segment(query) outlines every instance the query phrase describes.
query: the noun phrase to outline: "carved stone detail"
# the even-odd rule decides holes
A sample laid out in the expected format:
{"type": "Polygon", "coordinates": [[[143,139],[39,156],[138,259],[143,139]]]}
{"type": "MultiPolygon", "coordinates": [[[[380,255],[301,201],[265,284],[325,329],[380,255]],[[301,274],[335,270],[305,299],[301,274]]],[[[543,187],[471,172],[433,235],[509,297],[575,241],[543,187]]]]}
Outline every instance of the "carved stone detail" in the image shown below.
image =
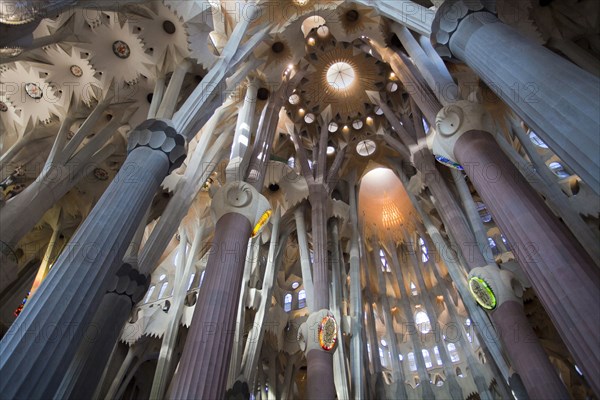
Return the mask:
{"type": "Polygon", "coordinates": [[[128,296],[131,300],[133,305],[140,301],[146,293],[150,282],[147,276],[140,274],[138,270],[134,268],[128,263],[124,263],[117,272],[107,289],[107,293],[113,293],[120,295],[128,296]]]}
{"type": "Polygon", "coordinates": [[[494,265],[487,265],[483,267],[478,267],[471,270],[468,276],[469,281],[473,276],[484,280],[493,292],[497,303],[496,308],[500,307],[505,301],[514,301],[518,303],[522,303],[522,297],[524,290],[522,283],[520,282],[512,272],[498,268],[494,265]]]}
{"type": "Polygon", "coordinates": [[[263,196],[253,187],[247,183],[239,181],[235,181],[226,184],[217,191],[212,199],[211,210],[215,223],[224,215],[228,213],[237,213],[242,215],[247,218],[253,227],[256,225],[265,212],[271,208],[267,199],[263,196]]]}
{"type": "Polygon", "coordinates": [[[174,129],[170,121],[158,119],[149,119],[141,124],[130,133],[127,151],[130,152],[139,147],[147,147],[164,152],[168,158],[170,165],[169,172],[173,171],[181,166],[186,156],[186,147],[185,138],[174,129]]]}
{"type": "Polygon", "coordinates": [[[450,40],[456,31],[462,20],[475,13],[487,14],[487,17],[496,20],[496,0],[446,0],[438,9],[434,18],[431,29],[431,43],[442,58],[451,58],[455,57],[450,48],[450,40]]]}
{"type": "Polygon", "coordinates": [[[456,163],[457,159],[454,154],[454,147],[458,139],[467,132],[475,130],[489,132],[494,132],[494,124],[492,118],[482,105],[465,100],[461,100],[442,108],[436,117],[435,128],[427,137],[427,145],[436,156],[441,156],[456,163]]]}

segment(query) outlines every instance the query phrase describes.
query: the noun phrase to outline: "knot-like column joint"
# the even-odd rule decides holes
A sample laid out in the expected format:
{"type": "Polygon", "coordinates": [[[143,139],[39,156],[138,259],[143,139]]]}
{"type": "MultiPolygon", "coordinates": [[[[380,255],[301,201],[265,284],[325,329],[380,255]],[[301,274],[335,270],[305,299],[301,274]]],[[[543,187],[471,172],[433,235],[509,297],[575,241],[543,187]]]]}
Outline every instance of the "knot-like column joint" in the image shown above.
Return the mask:
{"type": "Polygon", "coordinates": [[[169,161],[169,173],[181,166],[186,156],[186,145],[184,136],[178,133],[172,125],[171,121],[160,119],[149,119],[144,122],[134,129],[130,134],[128,144],[128,153],[139,147],[148,147],[163,152],[167,157],[169,161]]]}
{"type": "Polygon", "coordinates": [[[306,355],[312,350],[317,350],[325,352],[334,352],[337,346],[339,328],[338,324],[330,310],[324,309],[311,313],[306,321],[299,328],[297,338],[301,349],[306,355]]]}
{"type": "Polygon", "coordinates": [[[253,228],[252,236],[255,236],[262,227],[267,223],[271,213],[271,206],[267,199],[258,192],[254,187],[247,183],[239,181],[235,181],[226,184],[217,191],[212,199],[211,208],[211,212],[215,223],[224,215],[230,213],[235,213],[240,214],[247,218],[253,228]]]}
{"type": "Polygon", "coordinates": [[[488,132],[494,132],[494,123],[492,118],[482,105],[465,100],[461,100],[442,108],[436,116],[435,127],[427,137],[427,144],[429,148],[439,160],[444,159],[453,163],[458,163],[454,151],[456,143],[461,136],[466,133],[474,130],[488,132]]]}
{"type": "Polygon", "coordinates": [[[454,58],[462,59],[461,54],[456,54],[456,49],[451,44],[451,40],[461,42],[468,38],[476,29],[468,29],[457,34],[458,29],[462,21],[466,19],[476,23],[473,25],[478,27],[487,23],[498,22],[496,15],[496,0],[445,0],[443,4],[439,7],[432,23],[430,38],[433,46],[440,56],[447,59],[454,58]],[[455,37],[463,35],[467,37],[455,37]]]}
{"type": "Polygon", "coordinates": [[[479,305],[485,309],[490,311],[500,306],[507,301],[514,301],[520,304],[524,289],[522,284],[512,272],[498,268],[497,266],[489,264],[483,267],[478,267],[471,270],[468,276],[469,289],[472,295],[479,305]]]}
{"type": "Polygon", "coordinates": [[[114,293],[118,295],[123,295],[129,297],[131,300],[133,305],[140,301],[147,291],[149,285],[149,281],[148,277],[142,274],[128,263],[124,263],[117,272],[107,289],[107,293],[114,293]]]}

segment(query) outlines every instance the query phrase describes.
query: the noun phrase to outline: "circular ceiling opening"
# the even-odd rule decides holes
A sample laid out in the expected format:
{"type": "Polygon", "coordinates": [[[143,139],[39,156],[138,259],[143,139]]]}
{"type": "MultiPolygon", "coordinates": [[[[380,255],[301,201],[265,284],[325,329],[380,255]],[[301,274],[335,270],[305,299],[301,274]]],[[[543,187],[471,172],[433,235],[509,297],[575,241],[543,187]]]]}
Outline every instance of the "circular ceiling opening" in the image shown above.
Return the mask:
{"type": "Polygon", "coordinates": [[[348,88],[355,80],[355,72],[352,66],[345,62],[337,62],[332,65],[328,69],[326,74],[326,78],[329,85],[336,89],[340,90],[348,88]]]}
{"type": "Polygon", "coordinates": [[[360,141],[356,146],[356,150],[359,155],[365,157],[372,155],[375,151],[376,150],[376,146],[375,142],[369,139],[367,139],[360,141]]]}

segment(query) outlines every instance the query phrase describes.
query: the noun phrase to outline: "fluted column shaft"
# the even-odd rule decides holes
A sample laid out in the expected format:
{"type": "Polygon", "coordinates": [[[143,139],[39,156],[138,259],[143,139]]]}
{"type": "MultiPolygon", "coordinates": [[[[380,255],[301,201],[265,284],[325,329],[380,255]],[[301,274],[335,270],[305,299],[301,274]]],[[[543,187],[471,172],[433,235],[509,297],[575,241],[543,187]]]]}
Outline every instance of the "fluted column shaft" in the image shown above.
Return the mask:
{"type": "Polygon", "coordinates": [[[465,0],[446,1],[438,11],[432,27],[432,38],[436,41],[442,55],[453,56],[463,61],[547,143],[558,156],[596,192],[600,194],[600,177],[597,172],[600,168],[600,137],[597,133],[600,128],[600,117],[598,113],[600,79],[532,40],[522,35],[515,29],[499,21],[495,15],[485,9],[476,10],[465,0]]]}
{"type": "Polygon", "coordinates": [[[243,215],[236,213],[226,213],[216,223],[212,250],[207,263],[203,286],[199,296],[177,374],[172,382],[172,392],[169,397],[175,399],[221,399],[224,395],[235,329],[236,317],[248,241],[252,230],[249,220],[243,215]]]}
{"type": "MultiPolygon", "coordinates": [[[[600,376],[600,361],[597,354],[597,335],[600,330],[600,316],[597,310],[590,309],[590,305],[596,304],[600,294],[600,281],[595,264],[566,228],[550,210],[501,150],[491,135],[486,132],[473,130],[465,133],[456,142],[455,155],[464,166],[471,180],[492,214],[501,231],[505,233],[519,262],[566,344],[587,377],[600,376]]],[[[598,393],[600,386],[598,379],[590,379],[590,383],[598,393]]],[[[522,374],[528,391],[532,382],[528,382],[522,374]]],[[[494,314],[494,321],[498,320],[498,309],[494,314]]]]}
{"type": "MultiPolygon", "coordinates": [[[[93,340],[104,333],[89,324],[120,264],[116,261],[122,259],[136,230],[148,207],[158,187],[168,172],[170,165],[169,156],[159,148],[150,147],[156,142],[151,142],[147,145],[132,148],[122,168],[63,252],[29,304],[0,343],[0,370],[3,378],[0,382],[0,393],[9,398],[48,398],[53,396],[80,343],[84,340],[93,340]]],[[[157,133],[168,126],[161,121],[148,121],[140,127],[145,132],[157,133]]],[[[139,134],[136,129],[131,135],[139,134]]]]}

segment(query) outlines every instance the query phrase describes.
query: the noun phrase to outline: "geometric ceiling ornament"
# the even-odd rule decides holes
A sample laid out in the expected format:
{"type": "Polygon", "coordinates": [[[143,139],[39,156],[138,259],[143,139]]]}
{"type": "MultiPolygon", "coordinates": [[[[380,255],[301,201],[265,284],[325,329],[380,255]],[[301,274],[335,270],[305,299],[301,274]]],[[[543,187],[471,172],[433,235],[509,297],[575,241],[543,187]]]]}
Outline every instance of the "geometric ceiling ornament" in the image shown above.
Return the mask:
{"type": "Polygon", "coordinates": [[[56,117],[63,115],[64,111],[62,106],[64,98],[56,86],[47,80],[49,73],[48,65],[29,63],[18,61],[11,65],[2,75],[2,83],[0,87],[0,98],[8,107],[11,103],[14,107],[14,111],[3,117],[9,117],[3,125],[12,125],[16,123],[23,125],[30,123],[33,127],[40,123],[48,123],[56,117]],[[13,118],[18,115],[18,119],[13,118]]]}
{"type": "Polygon", "coordinates": [[[172,14],[185,28],[181,29],[175,19],[168,19],[178,27],[175,35],[185,33],[187,46],[190,53],[190,58],[194,60],[205,69],[209,70],[212,65],[216,62],[217,58],[213,51],[212,40],[209,35],[215,30],[214,23],[214,19],[225,18],[225,16],[216,11],[211,7],[207,6],[207,2],[166,0],[163,3],[168,7],[172,14]]]}
{"type": "Polygon", "coordinates": [[[90,55],[90,62],[96,72],[95,77],[101,81],[104,86],[114,80],[119,85],[126,83],[133,84],[138,80],[140,74],[147,76],[155,75],[151,59],[145,52],[144,44],[133,30],[132,26],[128,21],[121,22],[119,13],[106,13],[106,22],[94,28],[86,30],[79,36],[83,36],[81,45],[90,55]]]}
{"type": "Polygon", "coordinates": [[[327,107],[331,106],[332,119],[339,124],[351,124],[356,119],[369,114],[370,110],[370,103],[366,91],[378,90],[377,86],[382,80],[382,67],[375,58],[366,56],[364,52],[356,49],[350,44],[333,41],[334,44],[314,46],[305,59],[310,63],[312,72],[306,74],[304,83],[296,89],[302,101],[297,106],[318,114],[327,107]]]}
{"type": "Polygon", "coordinates": [[[143,11],[148,14],[137,16],[131,24],[133,32],[137,34],[144,44],[146,53],[158,71],[165,73],[174,70],[177,64],[190,55],[188,39],[186,31],[186,26],[178,16],[166,6],[159,2],[149,2],[149,4],[144,6],[143,11]]]}
{"type": "Polygon", "coordinates": [[[96,100],[96,93],[99,93],[103,83],[95,76],[96,72],[89,62],[86,55],[86,51],[80,48],[73,46],[66,46],[52,45],[44,49],[45,53],[45,57],[49,65],[45,66],[48,73],[46,80],[54,86],[60,93],[62,97],[62,104],[66,106],[73,99],[75,105],[83,103],[89,106],[96,100]]]}

